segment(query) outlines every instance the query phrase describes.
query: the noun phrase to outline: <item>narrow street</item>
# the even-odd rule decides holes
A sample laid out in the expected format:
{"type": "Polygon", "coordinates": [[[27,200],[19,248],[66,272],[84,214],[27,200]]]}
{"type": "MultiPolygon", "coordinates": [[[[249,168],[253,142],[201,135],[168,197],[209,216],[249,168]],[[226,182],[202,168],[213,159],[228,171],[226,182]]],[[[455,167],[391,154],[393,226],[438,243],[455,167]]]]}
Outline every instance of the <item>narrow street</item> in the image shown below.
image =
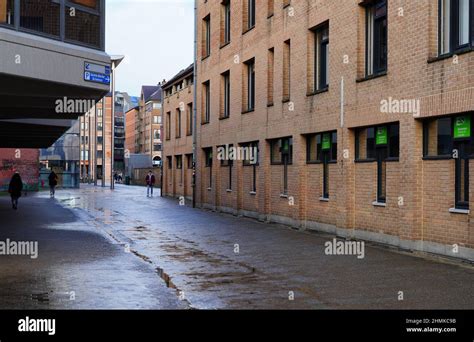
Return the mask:
{"type": "Polygon", "coordinates": [[[86,185],[80,190],[60,190],[54,200],[45,192],[21,198],[18,212],[11,209],[8,197],[0,197],[0,240],[38,241],[38,259],[34,260],[26,256],[0,256],[0,308],[5,309],[85,309],[89,308],[106,309],[360,309],[471,309],[474,305],[474,268],[470,265],[422,258],[366,243],[364,257],[326,255],[324,243],[335,237],[311,232],[300,232],[281,225],[260,223],[254,220],[180,206],[176,199],[160,198],[157,190],[154,198],[147,198],[145,188],[118,185],[115,191],[86,185]]]}

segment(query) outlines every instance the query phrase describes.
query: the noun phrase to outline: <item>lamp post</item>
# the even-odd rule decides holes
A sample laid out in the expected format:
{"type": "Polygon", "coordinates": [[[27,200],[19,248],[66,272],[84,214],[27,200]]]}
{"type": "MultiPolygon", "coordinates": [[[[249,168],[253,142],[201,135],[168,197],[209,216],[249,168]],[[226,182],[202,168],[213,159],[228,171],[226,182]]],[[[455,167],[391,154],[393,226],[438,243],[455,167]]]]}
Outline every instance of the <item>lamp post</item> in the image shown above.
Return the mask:
{"type": "Polygon", "coordinates": [[[111,183],[110,190],[114,190],[115,186],[114,181],[114,163],[115,155],[114,157],[115,141],[115,128],[114,130],[115,122],[115,88],[116,72],[115,70],[125,57],[121,55],[111,55],[112,67],[112,78],[111,82],[112,88],[112,101],[111,106],[112,104],[111,127],[111,183]]]}

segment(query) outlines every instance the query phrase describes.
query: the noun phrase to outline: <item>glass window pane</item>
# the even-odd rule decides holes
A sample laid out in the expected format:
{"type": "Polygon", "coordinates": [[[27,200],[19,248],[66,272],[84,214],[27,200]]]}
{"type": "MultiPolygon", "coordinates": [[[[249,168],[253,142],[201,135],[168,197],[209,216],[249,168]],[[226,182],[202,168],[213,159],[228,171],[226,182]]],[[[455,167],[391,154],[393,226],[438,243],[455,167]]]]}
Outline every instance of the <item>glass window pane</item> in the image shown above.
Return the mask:
{"type": "Polygon", "coordinates": [[[60,35],[60,5],[49,0],[22,0],[20,4],[20,26],[23,28],[51,35],[58,36],[60,35]]]}
{"type": "Polygon", "coordinates": [[[390,138],[389,145],[389,157],[394,158],[398,158],[399,156],[399,148],[400,144],[399,143],[400,139],[399,134],[399,126],[400,125],[396,124],[395,125],[391,125],[389,128],[389,134],[390,138]]]}
{"type": "Polygon", "coordinates": [[[471,0],[459,0],[459,45],[464,45],[469,43],[469,1],[471,0]]]}
{"type": "Polygon", "coordinates": [[[97,15],[90,14],[76,9],[74,17],[71,13],[69,6],[66,9],[66,39],[71,40],[98,47],[100,47],[100,17],[97,15]]]}
{"type": "Polygon", "coordinates": [[[452,139],[451,118],[445,118],[437,120],[437,155],[448,155],[452,153],[452,139]]]}
{"type": "Polygon", "coordinates": [[[441,53],[448,53],[450,50],[450,6],[451,0],[442,0],[441,3],[441,27],[440,31],[441,37],[440,36],[441,44],[441,53]]]}

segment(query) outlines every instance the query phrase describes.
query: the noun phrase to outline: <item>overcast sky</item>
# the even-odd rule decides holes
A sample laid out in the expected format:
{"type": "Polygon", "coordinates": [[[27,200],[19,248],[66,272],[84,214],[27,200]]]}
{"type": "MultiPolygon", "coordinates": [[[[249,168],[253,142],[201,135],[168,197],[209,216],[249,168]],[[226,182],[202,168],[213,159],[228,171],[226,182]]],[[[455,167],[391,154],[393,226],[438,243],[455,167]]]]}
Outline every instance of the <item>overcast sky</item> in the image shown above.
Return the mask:
{"type": "Polygon", "coordinates": [[[193,26],[194,16],[194,0],[106,0],[106,52],[110,54],[125,55],[125,59],[117,70],[117,77],[116,90],[125,91],[134,96],[140,96],[141,85],[155,85],[164,79],[169,79],[174,75],[191,64],[193,60],[193,52],[194,30],[193,26]]]}

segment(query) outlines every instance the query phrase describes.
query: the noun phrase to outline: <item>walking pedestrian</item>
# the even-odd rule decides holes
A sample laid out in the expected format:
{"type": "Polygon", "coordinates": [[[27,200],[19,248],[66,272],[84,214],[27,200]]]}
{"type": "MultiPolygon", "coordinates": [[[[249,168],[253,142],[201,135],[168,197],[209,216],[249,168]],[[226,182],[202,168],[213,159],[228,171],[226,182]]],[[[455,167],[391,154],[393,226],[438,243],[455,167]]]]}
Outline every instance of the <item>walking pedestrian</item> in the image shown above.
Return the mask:
{"type": "Polygon", "coordinates": [[[55,187],[57,186],[58,182],[58,177],[54,171],[51,171],[51,172],[48,178],[49,182],[50,190],[50,197],[53,198],[55,197],[55,187]]]}
{"type": "Polygon", "coordinates": [[[21,197],[23,188],[23,183],[20,175],[19,172],[15,172],[9,184],[9,188],[8,192],[9,192],[11,197],[12,207],[16,211],[18,207],[18,199],[21,197]]]}
{"type": "Polygon", "coordinates": [[[153,197],[153,189],[156,180],[154,175],[152,171],[150,170],[146,177],[147,191],[147,197],[150,197],[150,193],[151,193],[151,197],[153,197]]]}

